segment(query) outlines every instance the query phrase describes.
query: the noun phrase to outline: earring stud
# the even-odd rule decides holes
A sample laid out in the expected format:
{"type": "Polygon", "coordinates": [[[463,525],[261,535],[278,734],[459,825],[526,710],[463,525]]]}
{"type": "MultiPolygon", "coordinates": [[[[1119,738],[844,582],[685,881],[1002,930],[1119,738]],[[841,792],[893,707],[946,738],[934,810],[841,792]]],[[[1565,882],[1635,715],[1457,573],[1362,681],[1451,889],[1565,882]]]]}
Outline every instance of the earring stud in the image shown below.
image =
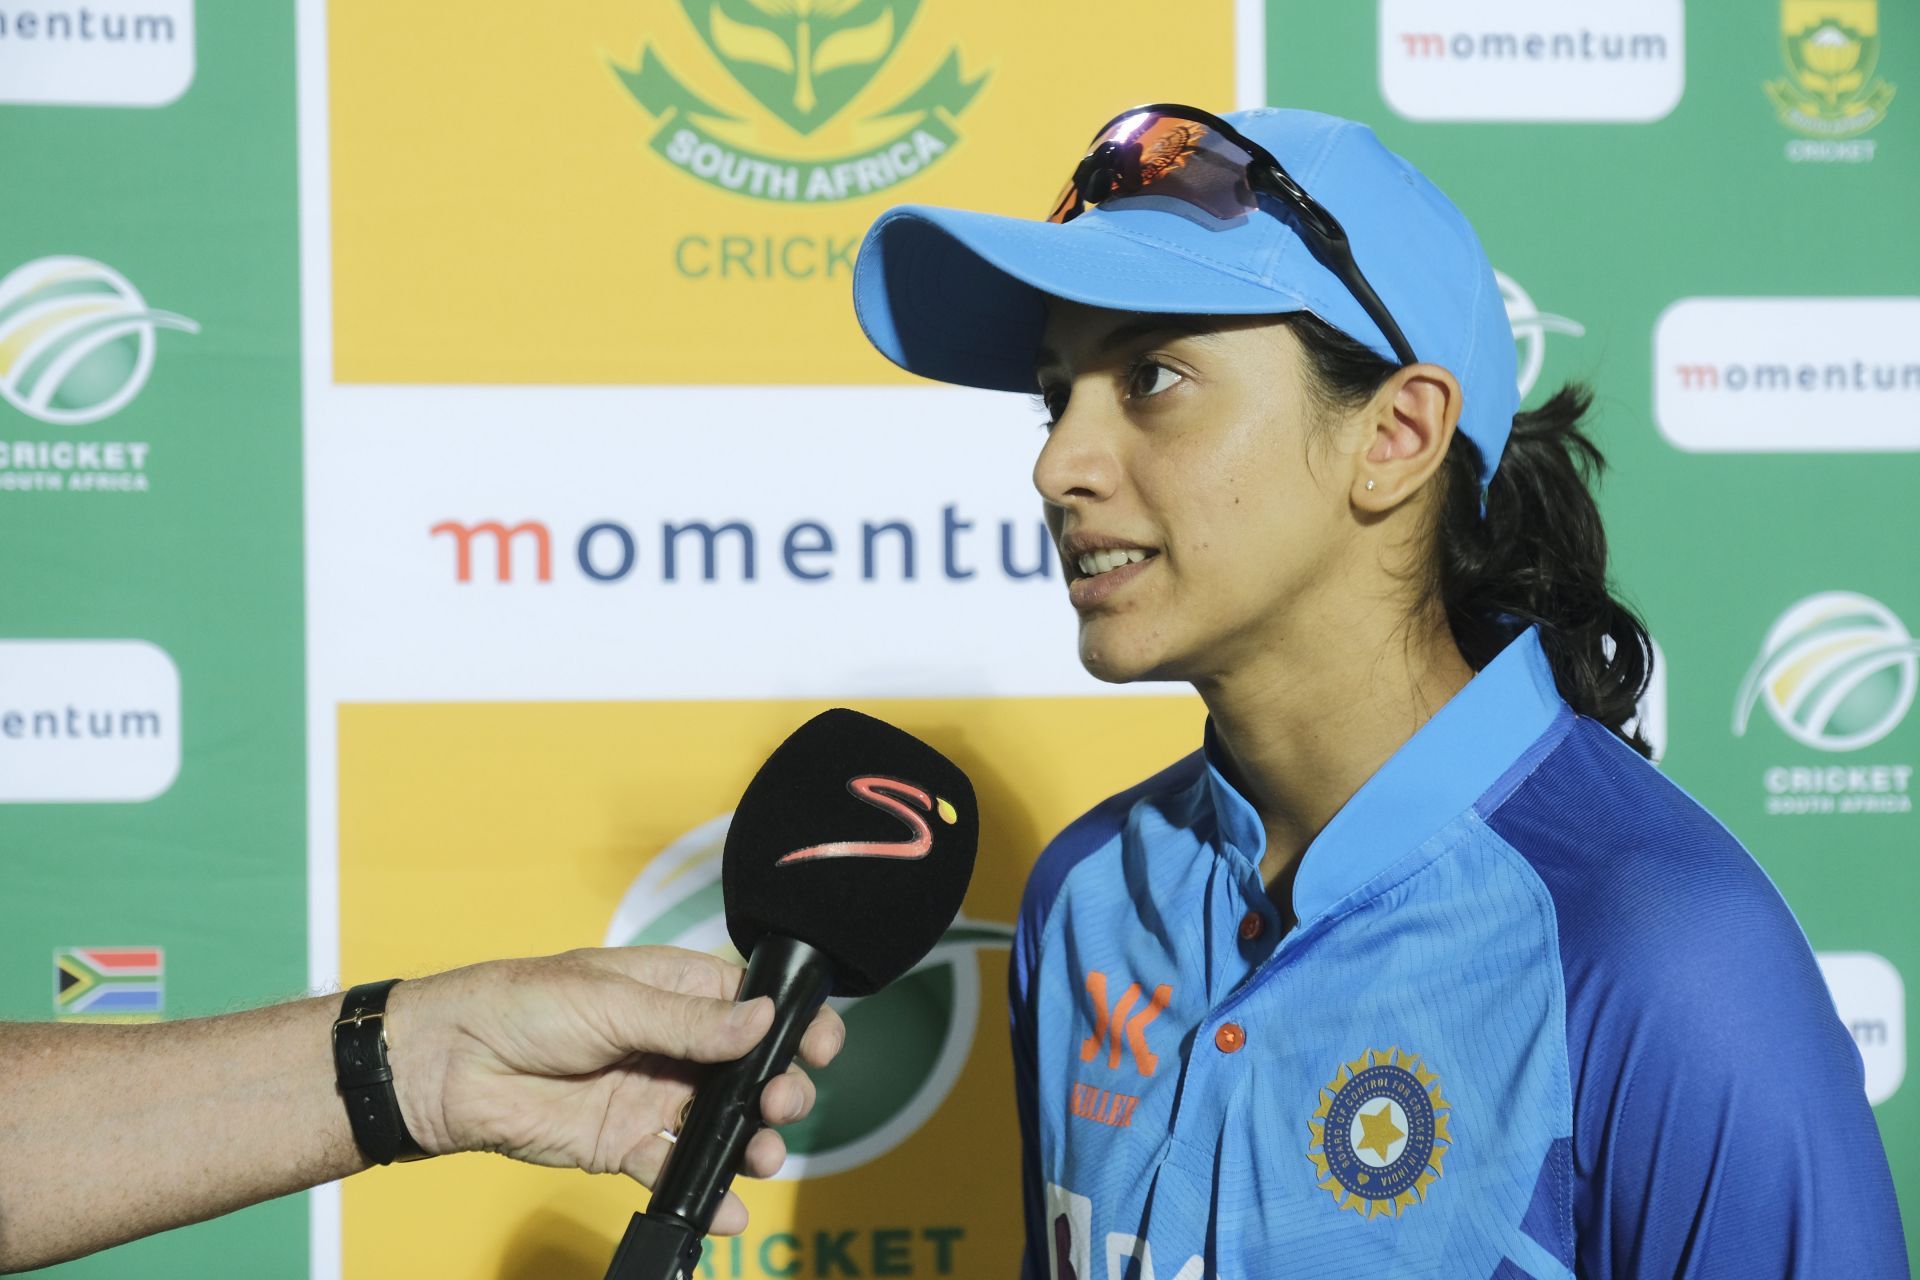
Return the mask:
{"type": "Polygon", "coordinates": [[[1366,481],[1365,486],[1366,490],[1371,491],[1375,489],[1375,481],[1370,479],[1366,481]]]}

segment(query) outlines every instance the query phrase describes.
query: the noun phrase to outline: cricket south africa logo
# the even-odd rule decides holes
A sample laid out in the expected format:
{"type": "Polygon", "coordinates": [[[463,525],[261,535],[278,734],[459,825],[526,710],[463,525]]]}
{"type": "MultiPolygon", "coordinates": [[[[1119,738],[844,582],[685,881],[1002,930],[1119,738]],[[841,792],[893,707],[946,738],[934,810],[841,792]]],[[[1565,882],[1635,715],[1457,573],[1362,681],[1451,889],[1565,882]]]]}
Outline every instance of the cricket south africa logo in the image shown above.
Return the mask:
{"type": "Polygon", "coordinates": [[[150,309],[134,286],[121,274],[102,263],[82,257],[60,256],[30,261],[0,279],[0,395],[26,415],[57,426],[85,425],[117,413],[136,397],[148,378],[155,358],[156,328],[198,333],[196,322],[171,312],[150,309]]]}
{"type": "Polygon", "coordinates": [[[1835,140],[1856,137],[1880,123],[1896,89],[1875,75],[1880,46],[1877,18],[1877,0],[1781,0],[1781,49],[1787,75],[1764,86],[1783,123],[1806,136],[1835,140]]]}
{"type": "Polygon", "coordinates": [[[1585,335],[1584,326],[1577,321],[1555,314],[1540,311],[1527,291],[1512,278],[1496,270],[1494,274],[1501,292],[1509,324],[1516,344],[1517,382],[1519,394],[1524,399],[1538,382],[1545,360],[1546,334],[1557,333],[1578,337],[1585,335]]]}
{"type": "Polygon", "coordinates": [[[960,141],[959,120],[987,77],[965,78],[956,47],[904,96],[861,96],[896,54],[923,0],[679,0],[685,16],[732,83],[711,85],[712,101],[678,78],[651,46],[643,47],[634,67],[612,67],[623,86],[655,123],[650,145],[656,153],[697,180],[742,196],[787,203],[830,203],[883,192],[930,166],[960,141]],[[836,150],[819,140],[820,131],[831,124],[836,150]]]}
{"type": "MultiPolygon", "coordinates": [[[[959,918],[925,959],[908,974],[871,996],[831,1002],[848,1024],[847,1046],[828,1068],[811,1073],[818,1090],[818,1104],[806,1119],[781,1129],[792,1155],[776,1177],[783,1180],[838,1173],[865,1165],[907,1142],[960,1088],[960,1106],[979,1107],[978,1085],[963,1085],[982,1008],[981,951],[1011,947],[1012,926],[959,918]]],[[[649,862],[624,895],[602,942],[608,946],[674,945],[740,962],[727,934],[721,877],[723,849],[731,814],[695,827],[649,862]]]]}
{"type": "Polygon", "coordinates": [[[1428,1188],[1442,1176],[1442,1162],[1452,1143],[1449,1127],[1451,1105],[1441,1093],[1438,1076],[1414,1055],[1393,1048],[1367,1051],[1343,1067],[1321,1090],[1320,1102],[1308,1124],[1311,1140],[1307,1154],[1320,1180],[1317,1186],[1331,1193],[1339,1209],[1356,1211],[1364,1218],[1395,1216],[1425,1200],[1428,1188]]]}
{"type": "Polygon", "coordinates": [[[1914,701],[1920,666],[1920,648],[1901,621],[1885,604],[1855,592],[1827,592],[1796,602],[1779,617],[1765,637],[1758,656],[1742,684],[1734,710],[1733,732],[1745,734],[1754,708],[1762,703],[1780,728],[1801,744],[1830,752],[1856,750],[1882,740],[1902,721],[1914,701]]]}

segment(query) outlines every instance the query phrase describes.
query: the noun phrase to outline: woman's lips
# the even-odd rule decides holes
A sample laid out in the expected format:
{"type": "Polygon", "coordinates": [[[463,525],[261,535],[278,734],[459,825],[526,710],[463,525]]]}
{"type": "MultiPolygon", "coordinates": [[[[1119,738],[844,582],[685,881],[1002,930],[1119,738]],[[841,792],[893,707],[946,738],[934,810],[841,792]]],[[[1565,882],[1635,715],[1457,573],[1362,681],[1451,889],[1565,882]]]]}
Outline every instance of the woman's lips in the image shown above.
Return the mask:
{"type": "Polygon", "coordinates": [[[1096,607],[1150,568],[1158,559],[1157,555],[1143,560],[1133,562],[1097,575],[1075,578],[1069,585],[1070,601],[1076,609],[1084,611],[1096,607]]]}

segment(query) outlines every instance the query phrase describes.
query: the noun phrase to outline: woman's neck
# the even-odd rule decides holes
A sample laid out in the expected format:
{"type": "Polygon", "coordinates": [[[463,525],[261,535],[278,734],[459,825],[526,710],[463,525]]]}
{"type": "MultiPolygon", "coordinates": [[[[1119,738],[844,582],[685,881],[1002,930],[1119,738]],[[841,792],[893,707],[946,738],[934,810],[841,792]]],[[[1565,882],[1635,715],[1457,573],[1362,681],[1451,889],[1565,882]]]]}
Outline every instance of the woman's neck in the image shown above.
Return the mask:
{"type": "Polygon", "coordinates": [[[1264,651],[1259,661],[1199,686],[1228,775],[1260,815],[1268,838],[1261,870],[1270,894],[1291,924],[1291,886],[1304,850],[1362,784],[1474,675],[1442,619],[1437,626],[1326,636],[1312,646],[1283,644],[1264,651]]]}

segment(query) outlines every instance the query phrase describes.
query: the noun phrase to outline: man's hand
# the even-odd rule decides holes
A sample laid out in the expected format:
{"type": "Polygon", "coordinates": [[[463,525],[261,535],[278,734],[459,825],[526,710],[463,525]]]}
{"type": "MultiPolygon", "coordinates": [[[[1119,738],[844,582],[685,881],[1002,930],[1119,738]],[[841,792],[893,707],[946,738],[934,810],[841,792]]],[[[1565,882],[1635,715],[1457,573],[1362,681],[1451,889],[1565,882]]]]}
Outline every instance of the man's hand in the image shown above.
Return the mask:
{"type": "MultiPolygon", "coordinates": [[[[624,1173],[651,1187],[672,1147],[662,1131],[676,1132],[701,1064],[731,1061],[755,1046],[772,1024],[772,1001],[733,1002],[744,971],[713,957],[668,946],[581,950],[545,958],[491,962],[399,984],[389,997],[389,1050],[403,1114],[414,1139],[431,1154],[488,1149],[536,1164],[624,1173]]],[[[812,1109],[815,1089],[797,1066],[766,1086],[761,1111],[771,1123],[791,1123],[812,1109]]],[[[844,1024],[825,1006],[803,1036],[799,1058],[817,1069],[832,1059],[844,1040],[844,1024]]],[[[771,1128],[756,1135],[747,1151],[744,1173],[767,1177],[785,1160],[785,1143],[771,1128]]],[[[730,1191],[712,1223],[715,1234],[736,1234],[747,1225],[745,1205],[730,1191]]]]}

